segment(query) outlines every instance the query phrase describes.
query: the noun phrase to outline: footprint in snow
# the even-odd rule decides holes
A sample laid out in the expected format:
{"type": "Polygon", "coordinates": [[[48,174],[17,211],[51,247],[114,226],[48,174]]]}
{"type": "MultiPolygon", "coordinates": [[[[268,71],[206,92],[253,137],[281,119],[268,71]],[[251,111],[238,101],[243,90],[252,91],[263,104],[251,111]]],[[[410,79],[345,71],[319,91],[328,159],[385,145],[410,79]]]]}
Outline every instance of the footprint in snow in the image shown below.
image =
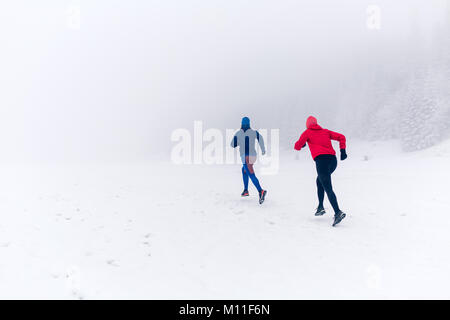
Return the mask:
{"type": "Polygon", "coordinates": [[[74,266],[67,268],[65,276],[66,280],[66,286],[68,290],[73,297],[74,298],[79,300],[83,300],[83,296],[81,292],[81,276],[80,269],[75,266],[74,266]]]}
{"type": "Polygon", "coordinates": [[[114,267],[119,267],[119,266],[115,260],[111,259],[112,260],[107,260],[107,264],[114,267]]]}

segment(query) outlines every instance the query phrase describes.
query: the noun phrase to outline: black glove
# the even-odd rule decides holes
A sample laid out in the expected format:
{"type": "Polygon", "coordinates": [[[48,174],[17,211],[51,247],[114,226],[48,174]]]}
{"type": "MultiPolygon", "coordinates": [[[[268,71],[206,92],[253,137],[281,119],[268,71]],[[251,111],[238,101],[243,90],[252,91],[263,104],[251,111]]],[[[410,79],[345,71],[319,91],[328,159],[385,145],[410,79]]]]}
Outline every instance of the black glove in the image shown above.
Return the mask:
{"type": "Polygon", "coordinates": [[[340,158],[341,160],[345,160],[347,157],[346,150],[344,149],[340,149],[341,154],[340,158]]]}

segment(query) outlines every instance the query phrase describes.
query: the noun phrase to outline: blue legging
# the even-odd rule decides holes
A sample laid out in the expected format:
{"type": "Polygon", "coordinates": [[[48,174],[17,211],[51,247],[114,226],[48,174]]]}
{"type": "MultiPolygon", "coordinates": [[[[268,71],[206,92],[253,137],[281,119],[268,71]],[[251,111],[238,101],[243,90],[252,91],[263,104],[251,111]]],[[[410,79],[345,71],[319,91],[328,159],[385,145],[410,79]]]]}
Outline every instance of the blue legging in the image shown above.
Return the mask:
{"type": "Polygon", "coordinates": [[[252,163],[249,163],[249,156],[245,157],[245,162],[243,161],[242,173],[243,177],[244,187],[245,190],[248,190],[249,178],[251,179],[253,184],[254,184],[258,191],[259,192],[263,191],[262,190],[259,181],[254,172],[252,163]]]}

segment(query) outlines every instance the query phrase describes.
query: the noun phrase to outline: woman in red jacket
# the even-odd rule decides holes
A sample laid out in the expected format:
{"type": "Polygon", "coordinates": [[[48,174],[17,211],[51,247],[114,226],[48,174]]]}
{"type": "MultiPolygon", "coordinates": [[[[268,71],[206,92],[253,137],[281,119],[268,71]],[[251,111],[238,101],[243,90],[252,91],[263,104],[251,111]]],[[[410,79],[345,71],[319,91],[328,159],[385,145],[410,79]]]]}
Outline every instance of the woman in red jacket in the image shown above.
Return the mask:
{"type": "Polygon", "coordinates": [[[303,132],[299,139],[295,144],[295,150],[300,150],[308,144],[313,158],[315,162],[318,175],[316,180],[319,205],[315,215],[320,216],[326,213],[323,206],[324,194],[326,192],[335,214],[333,226],[335,226],[344,219],[346,215],[339,208],[336,196],[332,188],[331,175],[335,170],[337,165],[336,153],[332,146],[331,140],[336,140],[340,142],[341,160],[345,160],[347,157],[346,150],[346,139],[344,135],[325,129],[324,129],[317,124],[317,119],[311,116],[307,119],[306,124],[307,130],[303,132]]]}

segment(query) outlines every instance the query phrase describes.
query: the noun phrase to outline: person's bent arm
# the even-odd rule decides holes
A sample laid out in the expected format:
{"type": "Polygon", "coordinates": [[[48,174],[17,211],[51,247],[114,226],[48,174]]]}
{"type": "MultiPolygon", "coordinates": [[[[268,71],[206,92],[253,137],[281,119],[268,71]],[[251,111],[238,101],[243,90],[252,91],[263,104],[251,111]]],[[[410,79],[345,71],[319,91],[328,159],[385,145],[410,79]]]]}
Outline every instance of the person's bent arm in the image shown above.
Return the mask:
{"type": "Polygon", "coordinates": [[[299,139],[295,144],[294,149],[299,151],[304,147],[306,146],[307,138],[308,140],[307,131],[306,131],[304,132],[303,132],[299,139]]]}
{"type": "Polygon", "coordinates": [[[330,137],[332,140],[339,141],[339,145],[340,149],[346,149],[346,137],[342,134],[336,132],[330,131],[329,130],[330,136],[330,137]]]}
{"type": "Polygon", "coordinates": [[[330,138],[333,140],[339,141],[339,145],[341,154],[341,160],[345,160],[347,158],[346,149],[346,137],[342,134],[336,132],[330,131],[329,130],[330,136],[330,138]]]}
{"type": "Polygon", "coordinates": [[[236,148],[238,144],[238,142],[237,135],[235,135],[232,140],[231,142],[231,146],[232,148],[236,148]]]}
{"type": "Polygon", "coordinates": [[[256,134],[259,145],[261,149],[261,150],[263,156],[266,152],[264,140],[262,136],[260,135],[258,131],[256,131],[256,134]]]}

